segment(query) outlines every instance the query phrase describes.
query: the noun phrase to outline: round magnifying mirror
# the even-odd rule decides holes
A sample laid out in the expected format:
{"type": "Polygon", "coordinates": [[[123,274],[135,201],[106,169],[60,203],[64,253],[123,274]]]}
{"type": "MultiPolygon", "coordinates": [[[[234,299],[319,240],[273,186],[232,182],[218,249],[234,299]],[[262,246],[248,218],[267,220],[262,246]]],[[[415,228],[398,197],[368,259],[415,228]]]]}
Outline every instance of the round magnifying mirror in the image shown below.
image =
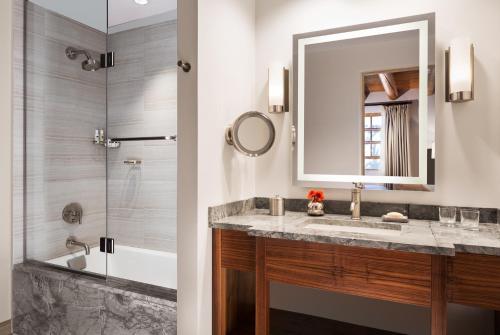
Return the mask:
{"type": "Polygon", "coordinates": [[[233,145],[240,152],[251,157],[257,157],[267,152],[273,145],[275,138],[275,129],[273,124],[269,117],[259,112],[252,111],[243,114],[237,118],[233,125],[226,129],[226,139],[229,144],[233,145]]]}

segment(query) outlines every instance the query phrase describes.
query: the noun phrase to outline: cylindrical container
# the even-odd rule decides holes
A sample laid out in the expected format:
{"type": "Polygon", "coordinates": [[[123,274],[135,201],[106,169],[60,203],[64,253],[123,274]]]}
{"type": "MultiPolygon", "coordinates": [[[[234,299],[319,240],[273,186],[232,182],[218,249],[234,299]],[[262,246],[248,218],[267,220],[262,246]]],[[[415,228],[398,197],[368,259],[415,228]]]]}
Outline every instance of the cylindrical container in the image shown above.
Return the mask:
{"type": "Polygon", "coordinates": [[[283,216],[285,213],[285,209],[284,198],[281,197],[277,195],[274,197],[269,198],[269,201],[270,215],[275,216],[283,216]]]}

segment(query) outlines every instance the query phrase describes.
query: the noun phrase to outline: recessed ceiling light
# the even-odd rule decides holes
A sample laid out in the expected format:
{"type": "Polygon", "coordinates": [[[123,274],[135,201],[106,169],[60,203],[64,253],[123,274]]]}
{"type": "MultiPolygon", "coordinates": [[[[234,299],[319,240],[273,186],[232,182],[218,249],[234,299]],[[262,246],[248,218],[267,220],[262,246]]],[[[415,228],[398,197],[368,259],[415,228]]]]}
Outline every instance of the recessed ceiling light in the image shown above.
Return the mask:
{"type": "Polygon", "coordinates": [[[147,5],[149,1],[150,0],[134,0],[136,4],[143,5],[147,5]]]}

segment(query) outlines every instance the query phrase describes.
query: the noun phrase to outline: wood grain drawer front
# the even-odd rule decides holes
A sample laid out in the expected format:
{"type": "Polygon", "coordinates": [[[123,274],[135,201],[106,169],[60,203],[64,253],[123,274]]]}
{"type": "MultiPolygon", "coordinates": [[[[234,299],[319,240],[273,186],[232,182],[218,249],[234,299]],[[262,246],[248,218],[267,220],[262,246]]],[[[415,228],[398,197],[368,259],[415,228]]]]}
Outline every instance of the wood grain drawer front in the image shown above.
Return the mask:
{"type": "Polygon", "coordinates": [[[233,269],[242,271],[255,272],[255,257],[256,241],[255,237],[248,236],[247,232],[231,230],[221,230],[221,262],[223,268],[233,269]]]}
{"type": "Polygon", "coordinates": [[[334,262],[334,246],[326,244],[319,244],[297,241],[291,241],[275,239],[266,239],[266,275],[268,279],[284,283],[308,287],[330,290],[334,287],[335,275],[336,268],[334,262]]]}
{"type": "Polygon", "coordinates": [[[450,302],[475,306],[497,310],[500,310],[500,257],[496,256],[468,254],[457,253],[454,257],[448,257],[448,298],[450,302]]]}
{"type": "Polygon", "coordinates": [[[431,302],[431,256],[420,254],[351,247],[343,247],[325,244],[307,242],[267,239],[266,244],[266,275],[271,280],[296,285],[321,289],[377,299],[428,307],[431,302]]]}
{"type": "Polygon", "coordinates": [[[342,292],[371,298],[428,307],[431,303],[431,256],[422,254],[352,247],[337,247],[336,252],[335,262],[340,274],[336,281],[337,289],[342,292]]]}

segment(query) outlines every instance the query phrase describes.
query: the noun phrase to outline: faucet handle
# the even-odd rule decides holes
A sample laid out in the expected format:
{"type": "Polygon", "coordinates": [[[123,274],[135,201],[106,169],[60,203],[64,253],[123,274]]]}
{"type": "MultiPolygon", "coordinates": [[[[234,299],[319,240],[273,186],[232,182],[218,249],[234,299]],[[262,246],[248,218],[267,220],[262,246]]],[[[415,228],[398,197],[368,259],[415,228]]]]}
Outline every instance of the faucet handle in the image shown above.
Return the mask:
{"type": "Polygon", "coordinates": [[[364,184],[360,182],[353,182],[355,190],[356,189],[364,189],[364,184]]]}

